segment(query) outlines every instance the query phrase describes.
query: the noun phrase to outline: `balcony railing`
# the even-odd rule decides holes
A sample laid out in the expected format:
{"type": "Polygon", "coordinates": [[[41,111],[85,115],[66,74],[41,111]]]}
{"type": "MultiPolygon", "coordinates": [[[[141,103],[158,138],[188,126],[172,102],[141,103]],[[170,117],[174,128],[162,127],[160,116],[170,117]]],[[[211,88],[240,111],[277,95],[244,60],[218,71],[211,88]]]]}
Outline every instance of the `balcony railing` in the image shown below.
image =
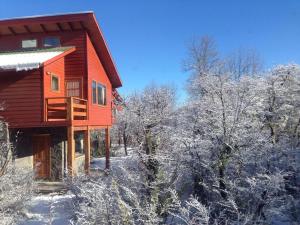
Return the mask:
{"type": "Polygon", "coordinates": [[[74,97],[54,97],[52,98],[46,98],[45,103],[45,121],[61,121],[82,120],[87,120],[88,118],[88,107],[87,100],[74,97]]]}

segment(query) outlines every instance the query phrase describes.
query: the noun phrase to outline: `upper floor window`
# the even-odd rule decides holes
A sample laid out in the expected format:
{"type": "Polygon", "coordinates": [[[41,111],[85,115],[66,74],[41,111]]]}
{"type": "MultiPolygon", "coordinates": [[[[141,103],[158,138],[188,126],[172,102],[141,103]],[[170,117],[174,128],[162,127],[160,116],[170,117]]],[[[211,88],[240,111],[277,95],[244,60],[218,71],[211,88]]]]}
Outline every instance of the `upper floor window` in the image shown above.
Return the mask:
{"type": "Polygon", "coordinates": [[[66,80],[65,84],[66,90],[65,89],[67,97],[76,97],[80,98],[81,96],[81,80],[79,79],[68,79],[70,80],[66,80]]]}
{"type": "Polygon", "coordinates": [[[92,81],[92,102],[93,104],[97,104],[97,85],[96,81],[92,81]]]}
{"type": "Polygon", "coordinates": [[[46,47],[57,47],[61,46],[60,39],[57,37],[47,37],[44,39],[43,46],[46,47]]]}
{"type": "Polygon", "coordinates": [[[98,100],[98,104],[101,105],[106,105],[106,87],[103,85],[99,83],[97,85],[98,100]]]}
{"type": "Polygon", "coordinates": [[[59,77],[57,76],[52,74],[51,77],[51,90],[54,91],[59,91],[59,77]]]}
{"type": "Polygon", "coordinates": [[[36,48],[37,46],[37,39],[29,39],[25,40],[22,40],[22,48],[36,48]]]}
{"type": "Polygon", "coordinates": [[[96,82],[97,81],[92,81],[92,103],[95,104],[102,105],[106,105],[107,102],[106,97],[106,88],[105,86],[101,84],[96,82]]]}

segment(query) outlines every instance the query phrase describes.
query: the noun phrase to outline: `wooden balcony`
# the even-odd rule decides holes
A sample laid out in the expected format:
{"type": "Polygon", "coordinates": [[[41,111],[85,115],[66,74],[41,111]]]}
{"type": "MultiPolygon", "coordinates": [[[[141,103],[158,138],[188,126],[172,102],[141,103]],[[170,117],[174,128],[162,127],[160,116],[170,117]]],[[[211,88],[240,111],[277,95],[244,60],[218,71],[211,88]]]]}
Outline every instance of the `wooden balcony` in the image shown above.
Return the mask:
{"type": "Polygon", "coordinates": [[[74,97],[55,97],[53,98],[46,98],[45,101],[45,120],[46,122],[57,121],[64,121],[83,120],[87,120],[88,118],[88,107],[87,100],[74,97]]]}

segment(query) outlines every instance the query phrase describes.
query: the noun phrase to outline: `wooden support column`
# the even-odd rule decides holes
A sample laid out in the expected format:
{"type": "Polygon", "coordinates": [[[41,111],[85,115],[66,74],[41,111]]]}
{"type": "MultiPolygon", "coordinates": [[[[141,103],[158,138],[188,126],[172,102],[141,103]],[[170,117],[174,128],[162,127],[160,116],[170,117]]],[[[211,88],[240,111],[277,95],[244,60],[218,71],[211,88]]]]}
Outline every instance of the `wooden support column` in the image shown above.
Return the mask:
{"type": "Polygon", "coordinates": [[[75,158],[75,148],[74,131],[74,127],[71,126],[67,128],[67,163],[68,175],[70,176],[74,176],[74,172],[75,158]]]}
{"type": "Polygon", "coordinates": [[[105,142],[106,158],[106,169],[110,169],[110,128],[105,128],[105,142]]]}
{"type": "Polygon", "coordinates": [[[84,131],[84,144],[85,160],[85,164],[84,169],[85,167],[85,173],[88,174],[89,174],[90,170],[90,131],[89,127],[86,128],[88,129],[84,131]]]}

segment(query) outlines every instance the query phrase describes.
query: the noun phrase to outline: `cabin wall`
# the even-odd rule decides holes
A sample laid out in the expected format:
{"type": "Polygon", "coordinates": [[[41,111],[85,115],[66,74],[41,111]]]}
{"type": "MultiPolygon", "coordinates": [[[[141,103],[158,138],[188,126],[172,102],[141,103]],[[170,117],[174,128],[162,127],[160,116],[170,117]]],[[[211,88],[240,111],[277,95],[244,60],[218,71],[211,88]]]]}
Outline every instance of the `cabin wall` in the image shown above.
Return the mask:
{"type": "Polygon", "coordinates": [[[76,51],[70,54],[65,57],[65,75],[66,79],[70,79],[77,78],[82,79],[82,84],[83,92],[81,98],[87,99],[87,79],[86,58],[86,36],[84,31],[76,32],[77,33],[73,37],[69,37],[64,40],[64,46],[74,46],[76,47],[76,51]]]}
{"type": "Polygon", "coordinates": [[[59,32],[37,33],[27,34],[11,36],[0,36],[0,51],[9,51],[18,50],[22,49],[21,44],[22,40],[27,39],[37,39],[38,43],[38,48],[43,48],[43,41],[45,37],[59,37],[61,42],[61,47],[74,46],[76,49],[76,51],[70,54],[65,57],[65,78],[79,78],[83,77],[83,98],[87,98],[87,92],[86,88],[87,86],[86,81],[87,83],[86,62],[86,32],[82,30],[78,31],[69,31],[59,32]]]}
{"type": "MultiPolygon", "coordinates": [[[[96,126],[112,126],[112,85],[89,37],[87,33],[82,31],[51,32],[45,33],[36,33],[12,36],[0,36],[0,51],[20,50],[22,39],[37,38],[39,47],[42,47],[43,39],[50,36],[60,37],[62,46],[73,46],[77,49],[62,59],[56,61],[45,67],[41,73],[39,69],[35,72],[29,71],[23,73],[28,75],[20,76],[21,72],[15,73],[18,77],[23,77],[20,82],[10,81],[15,90],[24,84],[24,88],[19,92],[12,92],[13,98],[17,98],[16,103],[21,103],[14,107],[5,114],[8,122],[10,122],[10,126],[17,127],[33,127],[46,126],[43,124],[44,110],[44,101],[43,97],[58,97],[65,96],[65,79],[81,78],[83,83],[82,85],[83,89],[82,98],[88,99],[89,107],[89,121],[84,122],[85,125],[96,126]],[[94,80],[106,86],[106,94],[107,104],[103,106],[92,103],[92,81],[94,80]],[[46,72],[50,72],[60,76],[60,92],[51,92],[51,76],[46,72]]],[[[6,89],[3,86],[3,82],[0,83],[0,99],[7,99],[6,89]]],[[[0,72],[0,80],[2,75],[0,72]]]]}
{"type": "Polygon", "coordinates": [[[0,110],[0,117],[2,117],[9,123],[9,127],[28,127],[37,126],[41,123],[42,119],[43,107],[42,95],[41,70],[31,70],[33,71],[21,72],[5,72],[0,73],[0,104],[3,103],[4,110],[0,110]]]}
{"type": "Polygon", "coordinates": [[[87,48],[87,63],[88,79],[88,83],[89,115],[89,125],[99,125],[108,126],[112,125],[112,108],[111,104],[112,98],[112,86],[110,81],[107,75],[101,62],[100,61],[92,43],[90,39],[87,34],[86,40],[87,48]],[[92,82],[93,80],[102,84],[106,86],[107,102],[107,106],[102,106],[92,103],[92,82]]]}
{"type": "Polygon", "coordinates": [[[44,96],[45,98],[54,97],[64,97],[65,95],[65,59],[63,58],[61,58],[50,64],[44,67],[43,71],[44,75],[43,77],[44,91],[44,96]],[[51,88],[51,80],[53,74],[59,78],[59,91],[53,91],[51,88]]]}

